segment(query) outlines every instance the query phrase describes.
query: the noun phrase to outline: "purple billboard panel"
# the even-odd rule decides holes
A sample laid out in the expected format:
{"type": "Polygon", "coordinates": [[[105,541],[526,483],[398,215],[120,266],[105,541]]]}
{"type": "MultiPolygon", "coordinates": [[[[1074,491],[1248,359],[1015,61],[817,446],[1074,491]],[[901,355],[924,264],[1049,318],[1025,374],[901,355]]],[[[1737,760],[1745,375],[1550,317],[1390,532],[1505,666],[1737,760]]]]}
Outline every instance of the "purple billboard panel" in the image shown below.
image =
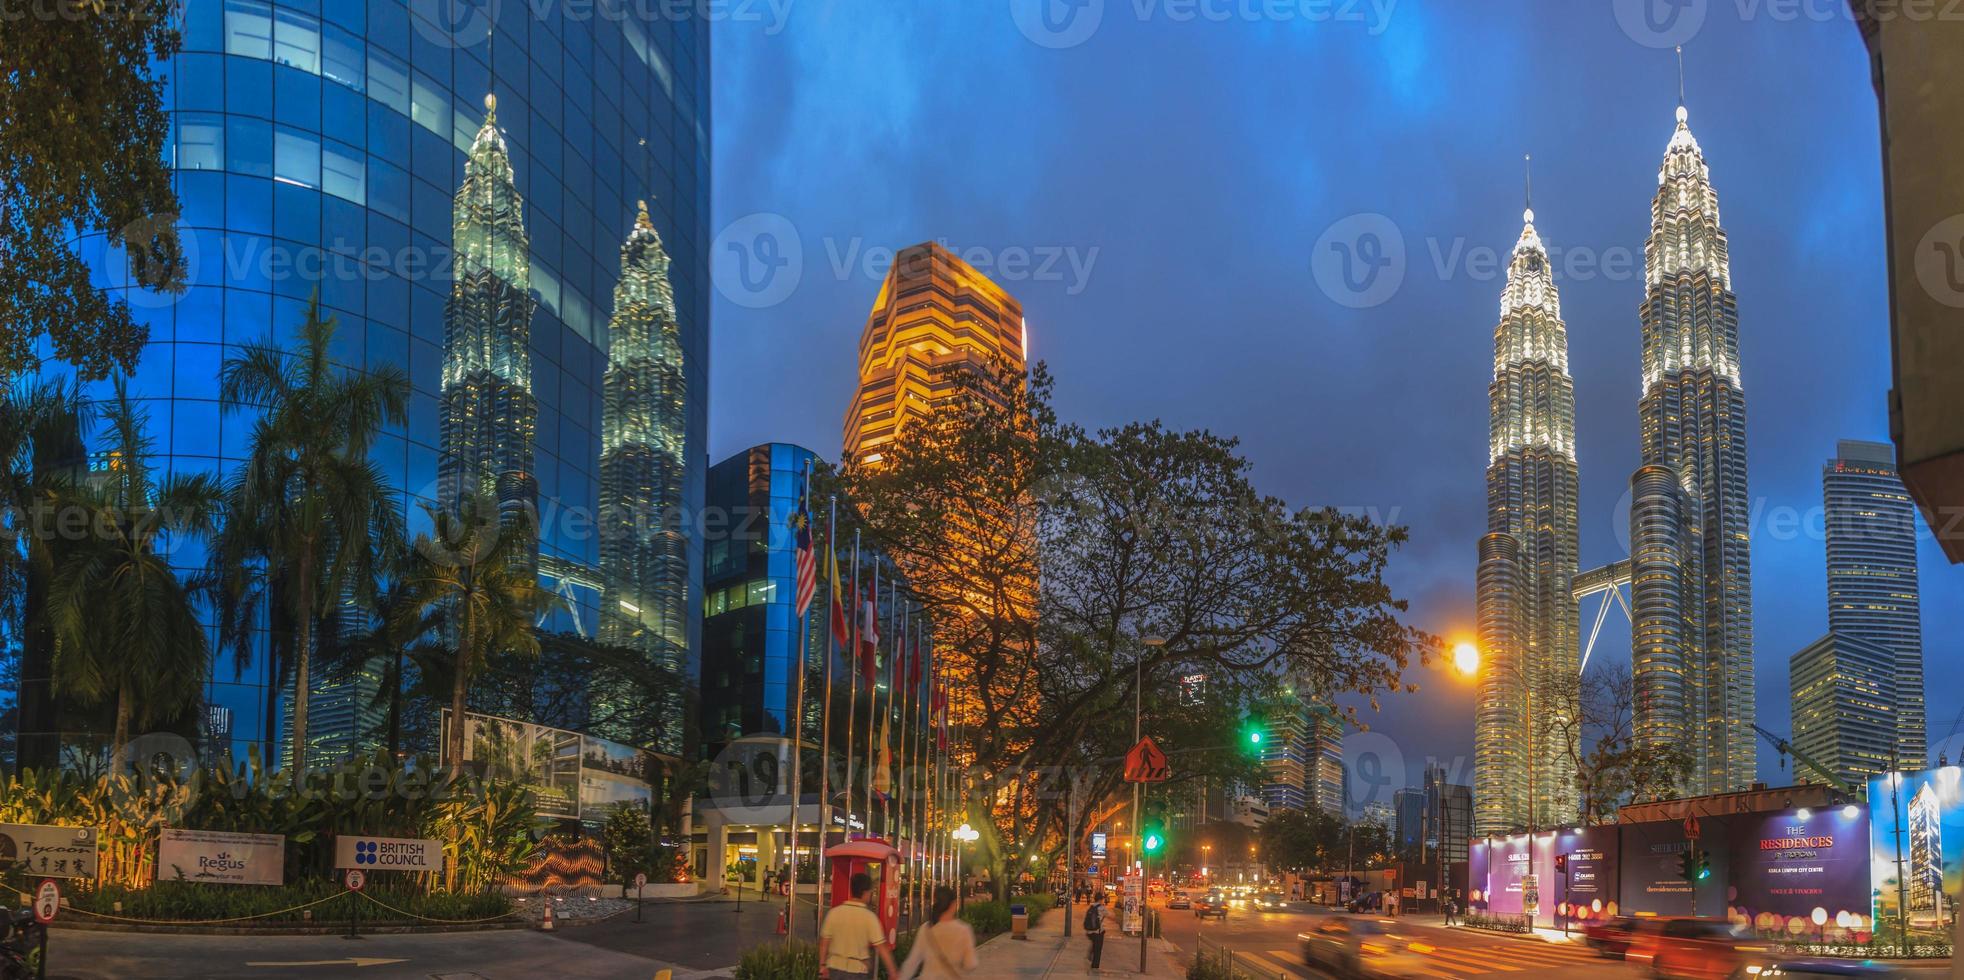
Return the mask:
{"type": "MultiPolygon", "coordinates": [[[[1681,825],[1672,821],[1620,824],[1620,871],[1618,892],[1622,914],[1691,915],[1694,910],[1692,886],[1681,877],[1681,857],[1689,846],[1681,825]]],[[[1703,903],[1703,910],[1710,914],[1717,911],[1713,903],[1703,903]]]]}
{"type": "Polygon", "coordinates": [[[1616,827],[1595,827],[1563,832],[1548,838],[1551,888],[1546,889],[1554,898],[1552,909],[1544,909],[1544,915],[1554,914],[1556,925],[1565,917],[1570,923],[1582,923],[1618,915],[1620,908],[1618,904],[1619,834],[1616,827]],[[1565,858],[1563,869],[1555,869],[1554,855],[1565,858]]]}
{"type": "Polygon", "coordinates": [[[1524,915],[1524,897],[1531,901],[1538,898],[1538,880],[1534,874],[1528,835],[1515,835],[1507,837],[1493,837],[1473,844],[1469,851],[1470,865],[1468,895],[1470,908],[1496,915],[1524,915]]]}
{"type": "Polygon", "coordinates": [[[1727,917],[1751,927],[1763,937],[1866,942],[1872,929],[1869,813],[1865,806],[1847,806],[1762,815],[1752,819],[1739,819],[1731,826],[1727,917]]]}

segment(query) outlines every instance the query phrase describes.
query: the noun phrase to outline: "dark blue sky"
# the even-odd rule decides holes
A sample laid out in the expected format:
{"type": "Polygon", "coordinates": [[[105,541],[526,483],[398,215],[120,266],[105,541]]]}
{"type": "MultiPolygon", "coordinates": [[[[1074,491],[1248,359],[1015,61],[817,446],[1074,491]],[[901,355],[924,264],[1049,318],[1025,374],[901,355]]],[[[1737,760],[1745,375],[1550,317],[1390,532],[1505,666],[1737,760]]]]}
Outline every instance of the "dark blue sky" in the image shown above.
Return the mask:
{"type": "MultiPolygon", "coordinates": [[[[988,256],[1027,312],[1032,356],[1051,363],[1063,414],[1091,427],[1143,417],[1240,436],[1262,489],[1296,504],[1368,508],[1413,530],[1393,574],[1418,626],[1453,635],[1470,628],[1475,542],[1483,531],[1487,393],[1503,260],[1520,230],[1522,153],[1533,152],[1536,226],[1556,254],[1577,396],[1582,562],[1590,567],[1626,555],[1620,501],[1635,463],[1642,242],[1677,93],[1672,41],[1684,37],[1690,123],[1710,162],[1730,243],[1748,404],[1760,722],[1779,732],[1788,728],[1787,658],[1826,629],[1820,470],[1838,438],[1886,439],[1887,323],[1876,111],[1862,42],[1838,0],[1790,10],[1757,0],[1683,0],[1679,19],[1653,34],[1635,3],[1397,1],[1387,16],[1364,0],[1351,21],[1321,16],[1348,4],[1090,0],[1056,33],[1046,33],[1033,0],[792,2],[787,17],[717,24],[714,51],[716,268],[712,353],[711,458],[760,442],[785,439],[836,457],[860,331],[886,266],[866,252],[937,238],[988,256]],[[1337,303],[1312,272],[1311,251],[1330,226],[1360,213],[1404,242],[1404,278],[1366,309],[1337,303]]],[[[1415,672],[1424,692],[1391,698],[1375,722],[1410,764],[1471,755],[1470,689],[1437,669],[1415,672]]],[[[1925,647],[1932,693],[1964,684],[1957,619],[1964,577],[1923,547],[1925,647]]],[[[1595,656],[1628,660],[1628,627],[1615,613],[1595,656]]],[[[1956,698],[1931,697],[1932,747],[1950,732],[1956,698]]],[[[1783,783],[1772,750],[1761,746],[1761,778],[1783,783]]]]}

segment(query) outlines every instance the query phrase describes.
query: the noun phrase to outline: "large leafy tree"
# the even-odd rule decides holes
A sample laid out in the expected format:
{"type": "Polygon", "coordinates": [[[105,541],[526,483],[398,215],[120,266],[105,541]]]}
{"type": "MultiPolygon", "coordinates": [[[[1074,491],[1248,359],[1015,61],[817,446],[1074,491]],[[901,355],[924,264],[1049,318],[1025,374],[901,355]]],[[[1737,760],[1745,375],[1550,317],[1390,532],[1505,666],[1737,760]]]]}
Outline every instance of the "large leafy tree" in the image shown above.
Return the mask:
{"type": "Polygon", "coordinates": [[[1280,687],[1293,686],[1361,724],[1357,709],[1336,702],[1344,694],[1375,707],[1379,694],[1400,688],[1403,669],[1437,642],[1399,621],[1405,609],[1382,576],[1405,531],[1328,509],[1293,509],[1256,491],[1235,442],[1206,432],[1171,432],[1157,423],[1136,423],[1090,434],[1059,423],[1049,407],[1049,378],[1040,366],[1027,382],[1012,371],[953,378],[961,392],[904,429],[876,466],[850,465],[842,478],[871,545],[892,557],[934,618],[936,649],[953,677],[953,714],[961,733],[958,757],[973,775],[966,799],[999,882],[1012,857],[1038,840],[1079,839],[1121,797],[1117,762],[1132,740],[1135,702],[1148,733],[1176,752],[1177,769],[1229,775],[1247,766],[1225,734],[1240,712],[1280,687]],[[1082,774],[1079,819],[1065,827],[1070,793],[1043,792],[1036,773],[1061,770],[1082,774]]]}
{"type": "Polygon", "coordinates": [[[63,549],[43,518],[56,500],[86,471],[87,449],[82,435],[91,414],[70,386],[44,379],[21,378],[12,383],[0,397],[0,495],[10,516],[7,547],[0,550],[0,617],[10,635],[9,648],[19,650],[22,663],[10,664],[10,669],[30,667],[40,683],[21,686],[16,728],[30,736],[15,746],[22,767],[53,768],[58,744],[52,733],[60,729],[51,688],[45,681],[54,655],[54,640],[46,613],[49,579],[63,549]]]}
{"type": "Polygon", "coordinates": [[[127,250],[131,281],[153,290],[180,291],[187,269],[175,224],[178,206],[163,152],[170,127],[155,66],[179,50],[175,0],[131,0],[119,3],[32,3],[10,10],[0,34],[0,212],[0,372],[23,372],[37,367],[36,342],[45,337],[57,358],[72,363],[87,380],[134,368],[148,331],[133,319],[127,302],[98,288],[74,245],[76,230],[104,229],[110,244],[127,250]]]}
{"type": "Polygon", "coordinates": [[[299,769],[306,763],[310,679],[318,625],[324,611],[339,602],[372,607],[380,574],[400,552],[404,530],[396,492],[367,453],[384,424],[403,424],[410,387],[406,375],[393,364],[362,372],[339,367],[329,359],[337,321],[321,317],[317,295],[309,303],[294,352],[288,353],[268,342],[249,346],[225,362],[220,390],[227,411],[259,409],[246,461],[228,486],[228,521],[213,559],[222,590],[236,597],[255,588],[244,569],[259,568],[259,593],[272,604],[268,621],[291,630],[292,728],[291,765],[299,769]]]}
{"type": "Polygon", "coordinates": [[[49,584],[47,613],[55,639],[54,677],[56,692],[85,705],[114,702],[113,756],[129,742],[132,724],[150,726],[181,717],[198,702],[210,659],[209,645],[189,589],[172,568],[160,543],[166,534],[204,536],[211,534],[223,494],[219,482],[207,474],[185,474],[154,481],[149,464],[152,448],[146,413],[131,402],[120,378],[106,415],[111,451],[105,477],[74,486],[62,505],[82,511],[87,523],[63,519],[61,526],[86,526],[86,534],[66,548],[49,584]]]}

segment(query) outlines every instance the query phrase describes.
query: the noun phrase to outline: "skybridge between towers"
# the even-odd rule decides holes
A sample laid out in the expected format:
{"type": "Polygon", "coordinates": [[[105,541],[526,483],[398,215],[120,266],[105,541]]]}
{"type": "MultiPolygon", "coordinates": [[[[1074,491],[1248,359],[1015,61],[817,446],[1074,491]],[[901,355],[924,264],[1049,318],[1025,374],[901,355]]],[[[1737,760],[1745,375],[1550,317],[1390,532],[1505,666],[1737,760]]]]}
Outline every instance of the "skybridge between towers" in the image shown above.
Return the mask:
{"type": "Polygon", "coordinates": [[[1579,671],[1586,671],[1593,650],[1612,605],[1621,607],[1628,624],[1632,618],[1631,606],[1625,590],[1631,585],[1631,562],[1625,559],[1578,573],[1572,581],[1571,588],[1572,599],[1580,606],[1588,598],[1601,596],[1588,637],[1581,654],[1579,671]]]}

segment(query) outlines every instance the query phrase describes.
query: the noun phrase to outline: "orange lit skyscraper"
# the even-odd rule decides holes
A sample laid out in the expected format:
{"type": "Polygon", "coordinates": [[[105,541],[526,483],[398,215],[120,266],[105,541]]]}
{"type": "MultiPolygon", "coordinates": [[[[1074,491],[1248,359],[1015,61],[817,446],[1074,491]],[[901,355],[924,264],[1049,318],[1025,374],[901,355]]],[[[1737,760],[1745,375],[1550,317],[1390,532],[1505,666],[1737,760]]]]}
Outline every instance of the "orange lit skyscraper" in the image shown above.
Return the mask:
{"type": "Polygon", "coordinates": [[[1006,367],[1021,373],[1026,369],[1024,322],[1020,303],[990,279],[938,243],[929,242],[899,250],[882,286],[863,332],[859,348],[859,387],[844,419],[843,460],[878,464],[882,450],[910,420],[926,416],[935,402],[961,390],[960,372],[948,369],[967,366],[986,373],[1006,367]]]}

